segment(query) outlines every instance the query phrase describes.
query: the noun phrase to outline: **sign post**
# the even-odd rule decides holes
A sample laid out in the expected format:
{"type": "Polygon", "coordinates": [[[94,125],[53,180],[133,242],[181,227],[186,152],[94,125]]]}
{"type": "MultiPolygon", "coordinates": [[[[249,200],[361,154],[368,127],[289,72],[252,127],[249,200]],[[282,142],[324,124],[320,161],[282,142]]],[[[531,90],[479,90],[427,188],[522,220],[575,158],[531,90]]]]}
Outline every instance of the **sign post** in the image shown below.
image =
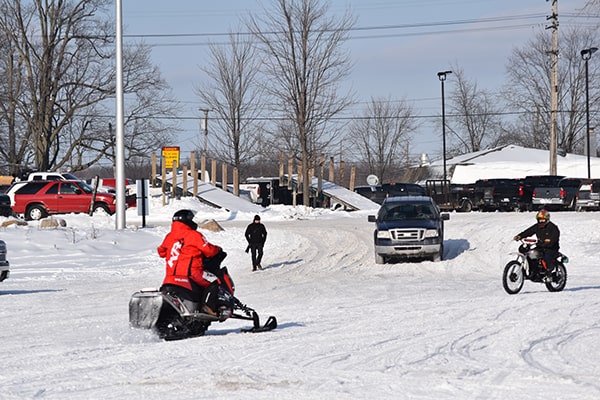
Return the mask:
{"type": "Polygon", "coordinates": [[[145,227],[146,223],[145,215],[149,215],[149,181],[146,179],[136,180],[136,200],[137,204],[138,216],[142,216],[142,227],[145,227]]]}

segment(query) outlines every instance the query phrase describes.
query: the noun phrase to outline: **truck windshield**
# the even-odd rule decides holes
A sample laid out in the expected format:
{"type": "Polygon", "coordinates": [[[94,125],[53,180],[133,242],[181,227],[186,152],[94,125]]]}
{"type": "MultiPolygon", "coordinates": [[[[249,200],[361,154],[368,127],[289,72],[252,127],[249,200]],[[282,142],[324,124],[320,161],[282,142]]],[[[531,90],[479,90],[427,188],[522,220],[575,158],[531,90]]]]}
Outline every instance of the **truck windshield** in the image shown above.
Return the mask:
{"type": "Polygon", "coordinates": [[[417,204],[387,204],[382,211],[381,218],[383,221],[406,220],[412,220],[419,219],[424,220],[431,219],[435,219],[436,214],[432,205],[427,203],[421,203],[417,204]]]}

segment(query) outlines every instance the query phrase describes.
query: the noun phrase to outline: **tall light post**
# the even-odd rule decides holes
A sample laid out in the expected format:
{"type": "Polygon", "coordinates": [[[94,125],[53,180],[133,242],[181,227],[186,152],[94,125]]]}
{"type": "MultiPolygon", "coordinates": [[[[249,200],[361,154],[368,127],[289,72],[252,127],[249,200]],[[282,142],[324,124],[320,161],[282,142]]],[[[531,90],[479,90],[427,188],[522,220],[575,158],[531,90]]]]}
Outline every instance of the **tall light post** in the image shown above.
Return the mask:
{"type": "Polygon", "coordinates": [[[441,83],[442,110],[442,125],[443,147],[443,178],[445,182],[447,180],[446,163],[446,134],[445,111],[445,104],[444,83],[448,74],[451,74],[453,72],[448,70],[449,71],[438,72],[437,75],[441,83]]]}
{"type": "Polygon", "coordinates": [[[599,49],[595,47],[590,47],[592,48],[583,49],[580,54],[585,62],[586,94],[586,139],[587,161],[587,175],[588,179],[591,178],[591,171],[590,156],[591,152],[590,143],[590,127],[589,104],[589,83],[588,66],[588,62],[594,52],[595,52],[599,49]]]}

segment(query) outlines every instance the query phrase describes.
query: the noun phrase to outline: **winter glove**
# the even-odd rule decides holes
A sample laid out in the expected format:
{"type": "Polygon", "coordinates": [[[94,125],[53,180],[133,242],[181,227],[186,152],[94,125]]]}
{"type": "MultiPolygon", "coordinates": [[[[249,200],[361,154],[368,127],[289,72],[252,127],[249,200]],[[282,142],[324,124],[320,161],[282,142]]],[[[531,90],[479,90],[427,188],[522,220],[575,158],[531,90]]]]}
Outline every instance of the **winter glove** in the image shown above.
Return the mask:
{"type": "Polygon", "coordinates": [[[522,238],[518,235],[517,235],[515,236],[514,236],[513,240],[517,241],[521,239],[522,238]]]}
{"type": "Polygon", "coordinates": [[[250,245],[248,245],[245,250],[246,253],[249,253],[250,249],[250,245]]]}

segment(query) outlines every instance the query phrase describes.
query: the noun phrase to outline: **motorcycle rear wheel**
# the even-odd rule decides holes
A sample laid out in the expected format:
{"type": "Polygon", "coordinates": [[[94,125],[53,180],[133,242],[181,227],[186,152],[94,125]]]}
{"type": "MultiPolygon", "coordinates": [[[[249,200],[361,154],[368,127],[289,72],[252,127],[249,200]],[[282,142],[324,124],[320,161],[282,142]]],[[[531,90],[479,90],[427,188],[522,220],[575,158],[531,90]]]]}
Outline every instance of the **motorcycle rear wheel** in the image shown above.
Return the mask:
{"type": "Polygon", "coordinates": [[[556,268],[552,276],[552,281],[546,282],[545,284],[548,291],[553,292],[558,292],[563,290],[566,285],[567,279],[567,272],[565,266],[561,263],[557,263],[556,268]]]}
{"type": "Polygon", "coordinates": [[[503,286],[505,290],[508,294],[515,294],[519,293],[523,286],[525,278],[525,272],[523,268],[521,263],[516,260],[508,262],[504,269],[503,276],[503,286]]]}

